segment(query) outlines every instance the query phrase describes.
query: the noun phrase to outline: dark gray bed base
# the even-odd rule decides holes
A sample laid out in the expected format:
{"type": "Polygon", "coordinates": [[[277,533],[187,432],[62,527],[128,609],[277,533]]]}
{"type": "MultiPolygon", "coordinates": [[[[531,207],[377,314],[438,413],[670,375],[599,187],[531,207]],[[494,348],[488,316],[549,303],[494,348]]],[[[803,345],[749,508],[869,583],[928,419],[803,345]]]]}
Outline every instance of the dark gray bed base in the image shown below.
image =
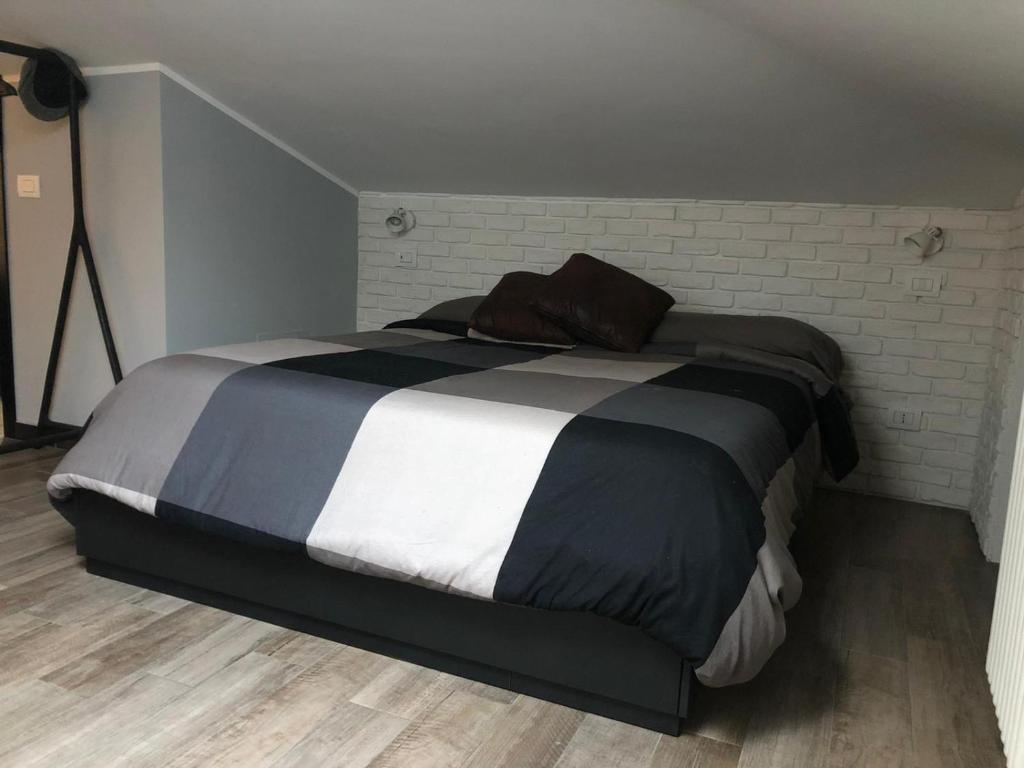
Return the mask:
{"type": "Polygon", "coordinates": [[[405,583],[347,572],[323,565],[296,554],[260,549],[158,520],[96,493],[77,491],[61,510],[76,527],[78,552],[85,557],[90,572],[493,685],[677,736],[688,708],[693,679],[691,666],[667,647],[632,627],[590,614],[546,611],[455,596],[405,583]]]}

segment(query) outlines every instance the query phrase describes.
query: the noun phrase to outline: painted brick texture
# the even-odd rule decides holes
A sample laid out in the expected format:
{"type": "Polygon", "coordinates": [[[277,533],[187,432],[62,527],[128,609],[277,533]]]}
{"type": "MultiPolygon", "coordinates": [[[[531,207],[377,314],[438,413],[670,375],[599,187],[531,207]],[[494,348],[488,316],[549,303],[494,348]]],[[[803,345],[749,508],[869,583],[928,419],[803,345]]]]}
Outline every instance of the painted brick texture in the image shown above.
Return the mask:
{"type": "Polygon", "coordinates": [[[966,509],[988,498],[975,487],[976,456],[986,457],[978,436],[997,428],[1003,403],[990,392],[990,374],[1005,377],[1015,311],[1019,315],[1022,279],[1009,248],[1014,212],[745,202],[535,199],[363,193],[360,198],[358,328],[373,329],[416,314],[445,299],[487,292],[507,270],[554,271],[574,251],[588,252],[668,290],[677,300],[676,310],[788,315],[809,322],[831,335],[841,345],[848,365],[842,383],[853,399],[863,461],[843,487],[966,509]],[[902,239],[927,224],[942,226],[947,232],[947,249],[924,262],[902,239]],[[937,298],[906,296],[907,281],[921,269],[941,270],[944,284],[937,298]],[[400,205],[417,213],[417,227],[403,237],[392,237],[382,225],[387,212],[400,205]],[[891,408],[917,409],[923,413],[921,431],[901,431],[886,426],[891,408]],[[398,252],[414,253],[414,265],[399,265],[398,252]],[[989,371],[996,356],[1002,366],[989,371]]]}
{"type": "Polygon", "coordinates": [[[1024,190],[1005,220],[1004,282],[998,300],[992,333],[992,351],[990,374],[980,433],[983,437],[979,445],[970,507],[984,553],[991,560],[999,560],[1008,501],[1013,457],[1024,390],[1024,353],[1021,335],[1021,324],[1024,319],[1024,190]]]}

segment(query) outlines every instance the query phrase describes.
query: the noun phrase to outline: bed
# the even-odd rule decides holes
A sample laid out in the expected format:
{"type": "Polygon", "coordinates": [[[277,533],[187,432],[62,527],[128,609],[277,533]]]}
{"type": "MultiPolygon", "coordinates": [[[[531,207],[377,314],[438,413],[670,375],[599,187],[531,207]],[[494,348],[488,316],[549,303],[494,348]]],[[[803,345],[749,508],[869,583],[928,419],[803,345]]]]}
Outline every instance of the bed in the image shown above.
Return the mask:
{"type": "Polygon", "coordinates": [[[674,312],[640,353],[622,353],[585,345],[563,350],[469,339],[464,318],[441,311],[380,330],[314,340],[296,339],[236,345],[171,356],[137,368],[98,406],[83,436],[48,480],[52,501],[77,529],[77,546],[91,571],[672,734],[679,733],[693,683],[727,685],[751,679],[785,638],[785,611],[798,600],[802,583],[786,545],[821,467],[841,478],[858,461],[846,402],[836,382],[841,362],[833,342],[802,323],[777,327],[760,318],[693,318],[674,312]]]}

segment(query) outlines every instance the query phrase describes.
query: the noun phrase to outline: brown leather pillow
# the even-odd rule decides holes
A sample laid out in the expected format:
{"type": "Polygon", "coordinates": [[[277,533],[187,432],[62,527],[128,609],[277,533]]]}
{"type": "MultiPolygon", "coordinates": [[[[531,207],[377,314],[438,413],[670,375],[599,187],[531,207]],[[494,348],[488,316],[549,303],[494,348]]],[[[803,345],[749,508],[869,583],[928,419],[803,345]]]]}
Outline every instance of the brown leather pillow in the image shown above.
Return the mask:
{"type": "Polygon", "coordinates": [[[540,344],[562,347],[572,347],[575,343],[573,338],[556,324],[530,307],[540,288],[549,278],[543,275],[529,272],[512,272],[504,275],[490,293],[479,305],[469,321],[470,335],[479,338],[481,334],[488,340],[540,344]]]}
{"type": "Polygon", "coordinates": [[[541,288],[533,305],[535,309],[553,320],[575,337],[596,345],[620,351],[635,352],[643,345],[675,300],[670,294],[621,269],[583,253],[576,253],[559,269],[552,274],[541,288]]]}

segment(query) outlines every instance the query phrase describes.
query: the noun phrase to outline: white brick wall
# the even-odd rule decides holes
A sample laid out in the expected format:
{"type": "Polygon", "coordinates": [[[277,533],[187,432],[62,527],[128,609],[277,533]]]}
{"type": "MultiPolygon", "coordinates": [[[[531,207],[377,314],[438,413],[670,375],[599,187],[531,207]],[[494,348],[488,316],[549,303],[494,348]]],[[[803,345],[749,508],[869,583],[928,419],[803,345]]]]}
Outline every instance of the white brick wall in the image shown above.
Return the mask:
{"type": "MultiPolygon", "coordinates": [[[[842,383],[854,400],[863,463],[843,487],[962,508],[971,506],[975,457],[989,449],[979,446],[979,435],[1000,422],[1001,401],[988,393],[993,349],[1009,348],[1008,314],[1019,310],[1022,291],[1009,292],[1006,285],[1014,260],[1007,249],[1012,212],[747,202],[525,199],[364,193],[360,198],[360,242],[359,327],[367,330],[420,312],[444,299],[487,292],[506,271],[525,270],[551,273],[574,251],[587,251],[672,292],[680,309],[724,312],[785,314],[805,320],[833,336],[842,347],[849,367],[842,383]],[[945,273],[939,298],[906,297],[904,287],[921,260],[901,243],[904,236],[930,222],[947,231],[948,247],[922,266],[945,273]],[[383,226],[384,216],[399,204],[416,212],[419,224],[404,237],[391,237],[383,226]],[[914,408],[923,412],[921,432],[905,432],[886,427],[888,408],[914,408]],[[398,251],[415,252],[415,266],[399,267],[398,251]]],[[[992,374],[1005,376],[1005,363],[992,374]]],[[[987,495],[975,492],[976,505],[987,495]]]]}
{"type": "Polygon", "coordinates": [[[990,385],[987,391],[981,429],[984,439],[980,441],[970,508],[978,531],[983,551],[992,560],[999,559],[1008,500],[1013,455],[1024,385],[1024,341],[1020,336],[1020,325],[1024,316],[1024,190],[1006,220],[1003,286],[1000,293],[992,335],[992,355],[990,367],[990,385]]]}

